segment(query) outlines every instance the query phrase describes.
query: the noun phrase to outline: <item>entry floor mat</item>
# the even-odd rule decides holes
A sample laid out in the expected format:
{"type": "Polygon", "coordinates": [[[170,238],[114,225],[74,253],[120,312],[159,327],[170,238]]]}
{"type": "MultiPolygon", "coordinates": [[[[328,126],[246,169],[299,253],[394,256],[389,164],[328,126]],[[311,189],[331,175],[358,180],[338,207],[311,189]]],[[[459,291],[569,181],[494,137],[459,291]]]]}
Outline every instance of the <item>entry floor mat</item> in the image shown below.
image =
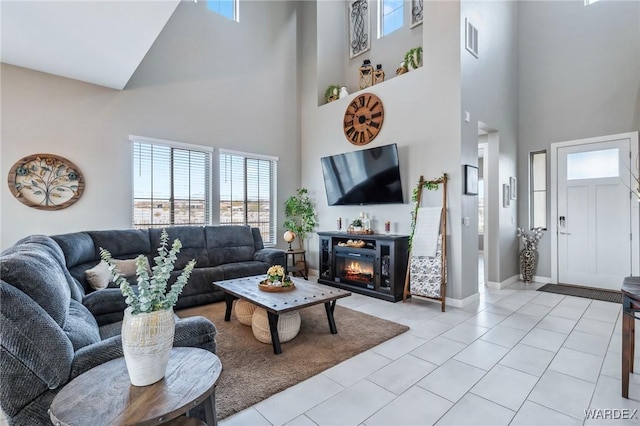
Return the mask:
{"type": "Polygon", "coordinates": [[[622,293],[619,291],[571,285],[563,284],[546,284],[536,291],[540,291],[573,296],[617,303],[622,303],[622,293]]]}

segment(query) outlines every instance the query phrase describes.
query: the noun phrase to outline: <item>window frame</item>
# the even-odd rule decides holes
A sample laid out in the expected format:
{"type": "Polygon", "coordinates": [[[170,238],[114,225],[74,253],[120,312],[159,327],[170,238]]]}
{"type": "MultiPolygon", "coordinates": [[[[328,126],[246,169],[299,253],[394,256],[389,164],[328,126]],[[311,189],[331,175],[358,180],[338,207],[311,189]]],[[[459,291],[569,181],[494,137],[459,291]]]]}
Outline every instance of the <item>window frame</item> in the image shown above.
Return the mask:
{"type": "MultiPolygon", "coordinates": [[[[171,226],[203,226],[212,224],[213,200],[212,187],[213,189],[213,160],[214,147],[191,144],[175,141],[147,137],[134,135],[129,135],[129,139],[131,152],[131,169],[132,173],[131,178],[131,192],[130,196],[131,204],[131,226],[136,229],[149,228],[155,228],[171,226]],[[208,156],[209,167],[208,174],[208,183],[205,179],[205,212],[208,207],[208,214],[205,214],[205,223],[201,224],[197,223],[193,223],[185,224],[175,223],[175,214],[170,212],[170,224],[139,224],[135,222],[135,202],[136,198],[135,189],[135,143],[141,143],[173,149],[192,151],[204,153],[208,156]]],[[[170,195],[171,204],[173,204],[173,194],[170,195]]]]}
{"type": "Polygon", "coordinates": [[[385,34],[384,25],[384,20],[387,15],[384,14],[384,4],[386,0],[377,0],[377,33],[378,39],[389,36],[391,34],[399,30],[405,26],[405,0],[400,1],[401,6],[393,10],[394,13],[399,9],[401,9],[400,16],[401,14],[402,20],[401,25],[397,28],[385,34]]]}
{"type": "MultiPolygon", "coordinates": [[[[208,0],[204,0],[208,3],[207,4],[206,6],[208,10],[234,22],[240,22],[239,19],[239,0],[227,0],[233,2],[233,15],[234,16],[230,17],[222,13],[218,10],[212,9],[214,8],[209,7],[210,1],[208,0]]],[[[219,4],[222,1],[228,1],[226,0],[213,0],[219,4]]]]}
{"type": "Polygon", "coordinates": [[[278,215],[277,214],[277,191],[278,165],[279,157],[225,149],[217,149],[217,169],[218,183],[217,187],[218,195],[217,199],[218,205],[218,222],[222,225],[247,225],[251,227],[259,227],[254,223],[249,222],[248,215],[247,182],[247,173],[246,160],[258,160],[270,162],[270,168],[272,175],[270,179],[269,222],[269,238],[265,238],[265,233],[261,231],[263,242],[265,247],[275,247],[277,244],[278,215]],[[221,177],[222,169],[222,156],[234,156],[244,158],[244,185],[245,189],[244,198],[244,213],[245,219],[243,223],[222,223],[221,207],[223,202],[222,197],[222,185],[223,181],[221,177]]]}
{"type": "Polygon", "coordinates": [[[549,158],[547,150],[538,150],[529,152],[529,162],[528,160],[529,171],[529,228],[532,229],[536,227],[535,206],[536,208],[535,197],[535,193],[544,193],[545,206],[544,221],[544,225],[543,230],[547,230],[549,225],[548,220],[548,214],[549,206],[548,202],[549,186],[549,181],[547,172],[549,164],[549,158]],[[543,190],[536,190],[535,188],[534,162],[534,156],[544,154],[544,164],[545,184],[543,190]]]}

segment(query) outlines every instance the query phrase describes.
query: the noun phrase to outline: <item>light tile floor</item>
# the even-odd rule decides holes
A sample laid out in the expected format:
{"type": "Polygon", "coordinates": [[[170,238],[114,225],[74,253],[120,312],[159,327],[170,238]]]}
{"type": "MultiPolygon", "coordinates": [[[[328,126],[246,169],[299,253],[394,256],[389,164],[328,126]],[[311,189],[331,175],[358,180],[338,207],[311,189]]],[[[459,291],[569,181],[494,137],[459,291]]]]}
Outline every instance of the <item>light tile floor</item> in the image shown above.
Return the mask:
{"type": "MultiPolygon", "coordinates": [[[[220,422],[221,426],[250,425],[334,425],[338,426],[409,425],[621,425],[640,425],[640,373],[631,377],[630,400],[621,398],[621,306],[616,304],[534,291],[541,285],[518,282],[502,290],[482,289],[479,302],[464,309],[449,308],[441,314],[439,304],[416,299],[405,303],[391,303],[356,294],[338,301],[341,305],[410,326],[409,331],[327,370],[220,422]],[[632,419],[587,419],[585,412],[588,408],[601,417],[627,416],[637,411],[632,419]]],[[[640,348],[640,333],[636,334],[636,347],[640,348]]],[[[640,366],[640,349],[634,362],[640,366]]]]}

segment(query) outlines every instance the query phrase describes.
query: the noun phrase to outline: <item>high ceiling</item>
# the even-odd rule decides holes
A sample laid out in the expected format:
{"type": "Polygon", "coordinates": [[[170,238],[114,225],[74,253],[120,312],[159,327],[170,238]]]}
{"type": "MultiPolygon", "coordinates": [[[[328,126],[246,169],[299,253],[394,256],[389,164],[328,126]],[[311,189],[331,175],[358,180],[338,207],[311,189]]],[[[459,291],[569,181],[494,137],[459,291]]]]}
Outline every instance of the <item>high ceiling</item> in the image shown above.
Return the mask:
{"type": "Polygon", "coordinates": [[[52,1],[0,0],[1,38],[0,60],[5,63],[87,82],[119,90],[123,89],[179,4],[180,0],[145,1],[141,0],[123,1],[97,0],[75,1],[52,1]]]}

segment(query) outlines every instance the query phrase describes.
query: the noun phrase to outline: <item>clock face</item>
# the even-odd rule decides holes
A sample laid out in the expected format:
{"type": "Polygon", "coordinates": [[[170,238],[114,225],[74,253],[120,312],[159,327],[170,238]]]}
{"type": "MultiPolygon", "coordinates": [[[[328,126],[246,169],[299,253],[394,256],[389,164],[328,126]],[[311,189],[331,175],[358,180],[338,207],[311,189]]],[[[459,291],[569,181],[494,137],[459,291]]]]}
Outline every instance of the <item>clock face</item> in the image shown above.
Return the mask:
{"type": "Polygon", "coordinates": [[[358,96],[350,103],[346,110],[343,123],[345,136],[352,144],[359,145],[365,145],[372,141],[378,134],[383,123],[384,116],[383,105],[379,98],[375,94],[366,93],[358,96]]]}

